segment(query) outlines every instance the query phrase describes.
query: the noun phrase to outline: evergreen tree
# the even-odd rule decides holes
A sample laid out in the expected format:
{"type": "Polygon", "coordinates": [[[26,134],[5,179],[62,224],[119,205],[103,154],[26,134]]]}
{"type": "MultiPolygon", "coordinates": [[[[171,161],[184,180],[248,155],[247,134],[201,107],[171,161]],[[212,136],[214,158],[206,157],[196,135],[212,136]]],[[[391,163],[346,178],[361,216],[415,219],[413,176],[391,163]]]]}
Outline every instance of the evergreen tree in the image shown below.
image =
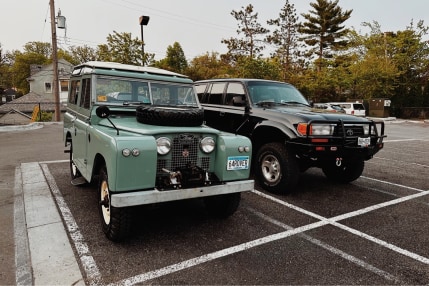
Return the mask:
{"type": "Polygon", "coordinates": [[[301,33],[307,35],[303,37],[303,41],[309,46],[314,47],[310,50],[310,54],[315,54],[318,58],[317,64],[319,72],[323,65],[323,60],[332,57],[334,51],[336,51],[347,46],[347,42],[344,38],[349,31],[342,24],[351,17],[352,10],[343,11],[338,5],[338,0],[334,1],[324,0],[316,0],[316,2],[310,3],[314,10],[310,10],[310,13],[306,14],[301,14],[306,20],[298,30],[301,33]]]}
{"type": "Polygon", "coordinates": [[[245,38],[236,38],[232,37],[228,39],[223,39],[221,42],[227,45],[228,53],[224,57],[234,62],[242,56],[247,56],[253,59],[259,57],[264,48],[263,41],[260,37],[268,33],[270,31],[263,27],[258,21],[258,13],[255,13],[253,9],[253,5],[249,4],[246,8],[242,7],[243,10],[239,11],[232,11],[231,14],[238,22],[237,36],[243,35],[245,38]]]}
{"type": "Polygon", "coordinates": [[[293,61],[299,57],[300,53],[298,49],[299,44],[298,43],[297,31],[299,27],[298,19],[294,5],[289,3],[289,0],[286,0],[284,7],[281,10],[277,19],[272,19],[267,21],[267,24],[274,26],[275,30],[265,38],[267,42],[274,45],[276,48],[273,56],[279,59],[282,66],[283,81],[287,81],[290,77],[288,76],[293,73],[292,68],[293,61]]]}

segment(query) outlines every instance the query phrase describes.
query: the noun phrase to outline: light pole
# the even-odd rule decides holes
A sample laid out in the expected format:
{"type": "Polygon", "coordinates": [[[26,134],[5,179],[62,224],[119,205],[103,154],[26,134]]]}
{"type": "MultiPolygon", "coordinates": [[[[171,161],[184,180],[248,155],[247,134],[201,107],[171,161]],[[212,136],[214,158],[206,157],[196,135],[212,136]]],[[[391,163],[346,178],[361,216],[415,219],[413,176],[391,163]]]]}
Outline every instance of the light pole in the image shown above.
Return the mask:
{"type": "Polygon", "coordinates": [[[139,23],[141,27],[141,31],[142,49],[142,64],[144,67],[145,63],[145,55],[144,48],[145,42],[144,44],[143,30],[143,26],[147,25],[149,21],[150,17],[148,16],[140,16],[139,19],[139,23]]]}

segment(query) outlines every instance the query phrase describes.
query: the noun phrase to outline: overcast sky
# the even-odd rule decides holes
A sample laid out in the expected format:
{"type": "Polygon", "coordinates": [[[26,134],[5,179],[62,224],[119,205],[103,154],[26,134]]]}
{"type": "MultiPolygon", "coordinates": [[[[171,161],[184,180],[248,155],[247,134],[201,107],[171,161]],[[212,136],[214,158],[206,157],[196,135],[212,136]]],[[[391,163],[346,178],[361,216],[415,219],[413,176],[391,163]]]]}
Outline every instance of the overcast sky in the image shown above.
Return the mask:
{"type": "MultiPolygon", "coordinates": [[[[221,39],[227,39],[236,35],[237,22],[231,15],[232,10],[238,11],[250,4],[254,5],[254,11],[258,13],[259,23],[268,28],[265,21],[277,18],[286,0],[117,0],[55,0],[55,15],[61,8],[61,14],[66,17],[66,29],[57,29],[60,48],[66,49],[70,46],[80,46],[87,45],[95,48],[99,44],[104,44],[108,35],[114,31],[131,33],[133,38],[141,39],[141,29],[138,18],[142,15],[150,16],[149,24],[144,27],[145,52],[155,53],[157,59],[164,58],[167,47],[178,41],[188,59],[210,52],[226,53],[226,45],[221,43],[221,39]]],[[[22,50],[25,44],[32,41],[51,42],[51,33],[49,0],[0,0],[1,7],[0,22],[0,43],[4,51],[22,50]]],[[[368,32],[360,23],[378,21],[383,31],[393,31],[404,30],[413,20],[415,24],[421,19],[429,27],[429,0],[339,0],[339,5],[344,11],[352,9],[351,18],[344,23],[348,27],[353,27],[362,33],[368,32]]],[[[297,15],[311,11],[310,3],[316,0],[289,0],[295,7],[297,15]]]]}

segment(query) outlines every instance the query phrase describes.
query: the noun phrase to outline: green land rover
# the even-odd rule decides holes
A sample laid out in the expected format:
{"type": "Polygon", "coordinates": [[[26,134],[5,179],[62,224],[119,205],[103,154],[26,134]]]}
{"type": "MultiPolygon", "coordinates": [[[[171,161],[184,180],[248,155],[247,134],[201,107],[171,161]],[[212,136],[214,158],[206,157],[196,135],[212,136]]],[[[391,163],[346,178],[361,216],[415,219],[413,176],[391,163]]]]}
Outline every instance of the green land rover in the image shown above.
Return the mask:
{"type": "Polygon", "coordinates": [[[204,115],[193,88],[192,81],[183,75],[155,68],[94,61],[85,63],[75,67],[71,75],[67,110],[64,117],[64,141],[70,156],[70,168],[72,184],[96,183],[98,190],[98,208],[104,233],[110,240],[118,241],[126,237],[130,232],[132,213],[130,207],[193,198],[202,198],[209,213],[221,217],[227,217],[233,214],[238,208],[242,192],[252,190],[254,186],[254,181],[249,179],[252,149],[250,140],[246,137],[216,130],[203,124],[204,115]]]}

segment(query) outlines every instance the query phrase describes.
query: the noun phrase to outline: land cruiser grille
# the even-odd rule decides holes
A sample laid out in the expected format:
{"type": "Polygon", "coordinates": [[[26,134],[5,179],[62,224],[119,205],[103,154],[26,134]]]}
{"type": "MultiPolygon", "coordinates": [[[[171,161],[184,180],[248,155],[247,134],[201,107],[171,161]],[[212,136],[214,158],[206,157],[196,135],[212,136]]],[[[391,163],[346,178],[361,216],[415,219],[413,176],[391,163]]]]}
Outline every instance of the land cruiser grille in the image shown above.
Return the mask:
{"type": "Polygon", "coordinates": [[[362,136],[364,135],[364,131],[362,126],[350,126],[346,125],[345,124],[344,129],[340,126],[336,126],[334,131],[334,135],[344,137],[344,131],[345,133],[345,137],[351,137],[362,136]]]}
{"type": "Polygon", "coordinates": [[[200,137],[192,134],[180,134],[173,138],[172,145],[172,149],[169,154],[168,159],[158,159],[157,168],[157,173],[164,172],[162,168],[172,171],[185,167],[189,165],[198,166],[204,170],[208,170],[210,165],[210,157],[201,155],[201,152],[199,152],[199,147],[200,137]]]}

